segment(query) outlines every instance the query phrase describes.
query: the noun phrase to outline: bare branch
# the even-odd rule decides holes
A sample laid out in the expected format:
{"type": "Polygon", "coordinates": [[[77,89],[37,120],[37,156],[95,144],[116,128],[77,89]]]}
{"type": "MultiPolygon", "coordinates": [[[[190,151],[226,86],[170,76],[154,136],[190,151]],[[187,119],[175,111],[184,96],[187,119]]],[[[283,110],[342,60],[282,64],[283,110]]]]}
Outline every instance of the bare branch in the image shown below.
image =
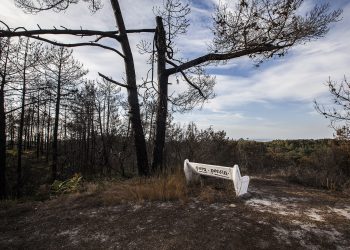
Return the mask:
{"type": "Polygon", "coordinates": [[[0,23],[4,25],[7,29],[9,32],[11,30],[9,26],[4,22],[0,20],[0,23]]]}
{"type": "MultiPolygon", "coordinates": [[[[39,102],[39,103],[48,101],[51,99],[46,99],[42,100],[38,101],[38,100],[28,103],[25,104],[24,107],[34,104],[39,102]]],[[[16,111],[22,108],[22,106],[21,106],[17,108],[15,108],[6,112],[5,111],[5,115],[7,115],[16,111]]]]}
{"type": "Polygon", "coordinates": [[[130,29],[126,30],[126,33],[153,33],[157,30],[155,29],[130,29]]]}
{"type": "MultiPolygon", "coordinates": [[[[64,29],[62,30],[56,29],[47,29],[31,30],[27,30],[23,27],[19,27],[12,30],[1,30],[0,28],[0,37],[17,37],[21,36],[30,37],[36,35],[54,34],[71,35],[84,37],[85,36],[96,36],[94,35],[100,36],[107,37],[115,39],[119,41],[120,39],[118,35],[119,31],[110,31],[88,30],[79,29],[81,30],[64,29]],[[24,30],[19,31],[17,30],[22,29],[24,30]]],[[[4,22],[0,21],[2,23],[7,26],[4,22]]]]}
{"type": "MultiPolygon", "coordinates": [[[[15,0],[16,5],[24,10],[24,12],[29,13],[37,13],[43,11],[52,10],[56,12],[64,11],[65,10],[72,4],[76,4],[80,1],[78,0],[15,0]]],[[[102,5],[101,0],[83,0],[83,2],[85,2],[89,3],[89,8],[92,13],[96,12],[97,11],[102,8],[102,5]]]]}
{"type": "Polygon", "coordinates": [[[130,89],[131,87],[125,84],[123,84],[112,79],[106,76],[99,72],[98,75],[99,73],[99,77],[100,76],[106,80],[117,85],[125,88],[130,89]]]}
{"type": "Polygon", "coordinates": [[[206,62],[215,61],[220,61],[232,59],[252,54],[256,53],[260,53],[262,52],[278,50],[284,47],[285,46],[276,46],[269,44],[265,44],[263,45],[254,47],[230,53],[221,54],[215,53],[210,53],[200,57],[194,59],[184,63],[178,66],[173,68],[167,69],[167,71],[169,75],[188,69],[192,67],[197,66],[206,62]]]}
{"type": "MultiPolygon", "coordinates": [[[[205,99],[206,99],[206,98],[199,87],[192,82],[187,76],[184,72],[185,71],[180,70],[179,72],[180,72],[188,84],[189,84],[198,91],[201,96],[205,99]]],[[[166,60],[166,62],[170,64],[176,68],[180,67],[179,66],[169,60],[166,60]]]]}
{"type": "Polygon", "coordinates": [[[316,111],[331,121],[331,127],[336,130],[337,137],[340,137],[350,139],[349,135],[350,117],[350,85],[345,76],[344,78],[340,83],[333,81],[330,79],[328,80],[326,85],[328,85],[329,91],[331,95],[332,104],[326,106],[321,104],[314,100],[314,107],[316,111]],[[336,126],[339,122],[343,125],[342,127],[336,126]]]}
{"type": "Polygon", "coordinates": [[[29,37],[31,38],[49,43],[53,45],[67,47],[74,47],[89,46],[100,47],[104,49],[110,50],[116,53],[122,57],[125,58],[125,56],[119,51],[111,47],[96,43],[91,42],[81,43],[74,43],[70,44],[57,42],[56,41],[52,41],[48,39],[37,36],[33,36],[29,37]]]}

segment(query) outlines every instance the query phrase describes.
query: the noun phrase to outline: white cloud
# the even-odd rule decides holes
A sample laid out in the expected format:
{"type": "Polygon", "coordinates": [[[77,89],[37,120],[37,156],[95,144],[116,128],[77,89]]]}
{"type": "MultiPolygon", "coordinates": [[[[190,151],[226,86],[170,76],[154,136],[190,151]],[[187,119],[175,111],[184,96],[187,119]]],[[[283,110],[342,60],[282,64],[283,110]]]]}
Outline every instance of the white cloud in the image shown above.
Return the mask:
{"type": "MultiPolygon", "coordinates": [[[[181,116],[178,120],[187,121],[193,120],[204,126],[215,120],[218,129],[226,129],[231,136],[256,138],[277,137],[314,137],[331,136],[330,130],[326,127],[327,121],[319,119],[306,121],[297,121],[291,126],[287,121],[274,122],[260,114],[247,115],[241,110],[245,105],[252,104],[262,105],[267,108],[275,102],[292,101],[310,104],[314,98],[324,98],[328,91],[323,84],[330,76],[338,79],[349,72],[350,56],[347,52],[350,41],[350,32],[348,28],[350,21],[350,3],[344,9],[343,20],[333,26],[327,38],[301,46],[296,47],[287,57],[267,64],[254,70],[251,61],[246,58],[233,61],[226,65],[218,67],[225,71],[232,70],[229,75],[218,75],[215,89],[217,94],[216,98],[205,105],[205,110],[181,116]],[[239,71],[249,72],[242,76],[239,71]],[[304,124],[299,129],[295,124],[304,124]]],[[[55,13],[50,11],[32,15],[25,14],[19,9],[14,6],[13,0],[1,0],[1,14],[0,18],[12,27],[23,26],[36,29],[38,24],[43,28],[47,28],[63,26],[76,29],[83,28],[108,30],[115,29],[115,22],[109,1],[105,1],[103,9],[92,15],[85,4],[74,5],[65,12],[55,13]]],[[[192,58],[205,53],[212,36],[209,26],[211,13],[209,9],[201,9],[196,5],[191,14],[191,25],[186,36],[179,37],[177,41],[178,47],[181,51],[180,56],[192,58]]],[[[84,47],[75,50],[75,56],[89,68],[91,78],[96,78],[99,71],[120,81],[124,74],[124,65],[121,59],[115,53],[96,48],[84,47]]],[[[127,28],[155,28],[155,23],[152,6],[163,2],[158,0],[120,0],[121,7],[127,28]]],[[[146,63],[146,57],[138,54],[134,46],[143,38],[152,41],[152,34],[135,34],[130,36],[130,41],[133,48],[138,81],[145,75],[149,67],[146,63]]],[[[207,6],[211,6],[219,0],[202,0],[207,6]]],[[[304,115],[303,119],[308,119],[312,110],[312,104],[309,109],[304,115]]],[[[70,41],[71,37],[64,36],[56,39],[70,41]]],[[[183,86],[174,86],[173,89],[182,90],[183,86]]],[[[73,41],[81,40],[74,37],[73,41]]],[[[114,46],[120,49],[119,45],[114,46]]]]}
{"type": "Polygon", "coordinates": [[[350,22],[350,8],[346,8],[343,21],[336,24],[333,29],[325,39],[321,39],[295,48],[286,58],[275,60],[272,65],[267,65],[257,69],[246,69],[252,74],[246,77],[242,77],[223,75],[217,77],[216,93],[218,94],[217,98],[211,102],[209,106],[216,110],[225,109],[226,106],[238,106],[253,102],[262,102],[288,100],[308,102],[320,97],[329,91],[324,85],[330,76],[336,79],[342,78],[344,74],[349,73],[350,58],[350,54],[346,52],[350,43],[350,30],[344,30],[344,26],[350,22]]]}

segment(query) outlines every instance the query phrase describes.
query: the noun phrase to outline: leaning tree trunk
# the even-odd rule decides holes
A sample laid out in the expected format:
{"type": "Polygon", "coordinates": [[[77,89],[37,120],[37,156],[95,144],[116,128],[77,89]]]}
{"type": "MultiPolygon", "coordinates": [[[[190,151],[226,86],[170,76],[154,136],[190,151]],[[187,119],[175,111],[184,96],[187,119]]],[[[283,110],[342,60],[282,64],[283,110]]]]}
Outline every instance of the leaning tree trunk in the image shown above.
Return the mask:
{"type": "Polygon", "coordinates": [[[120,8],[118,0],[111,0],[112,7],[114,12],[115,19],[119,30],[121,46],[124,54],[124,59],[126,74],[126,80],[128,87],[127,89],[128,93],[129,115],[134,133],[134,141],[136,149],[137,162],[138,170],[139,175],[144,176],[149,175],[149,169],[146,145],[143,128],[142,126],[140,112],[136,82],[136,78],[134,62],[133,57],[128,38],[124,22],[120,8]]]}
{"type": "Polygon", "coordinates": [[[7,198],[6,185],[6,119],[4,103],[4,90],[5,80],[3,76],[0,89],[0,200],[7,198]]]}
{"type": "Polygon", "coordinates": [[[168,75],[166,71],[166,37],[162,19],[160,16],[156,17],[157,27],[157,34],[156,38],[158,59],[157,61],[158,93],[157,113],[156,120],[156,136],[153,150],[153,154],[152,171],[155,171],[160,168],[161,170],[163,167],[163,157],[165,141],[166,123],[167,115],[168,109],[167,111],[168,82],[168,75]]]}

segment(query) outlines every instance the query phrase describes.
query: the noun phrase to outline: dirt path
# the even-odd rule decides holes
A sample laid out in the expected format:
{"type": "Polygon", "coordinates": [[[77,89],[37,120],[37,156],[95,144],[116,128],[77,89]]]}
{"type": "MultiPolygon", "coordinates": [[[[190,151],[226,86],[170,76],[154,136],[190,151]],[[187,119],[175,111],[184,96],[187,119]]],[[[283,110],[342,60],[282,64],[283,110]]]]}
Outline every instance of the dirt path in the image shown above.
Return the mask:
{"type": "Polygon", "coordinates": [[[77,199],[68,205],[52,201],[41,203],[21,204],[11,208],[0,210],[0,249],[350,249],[350,197],[325,191],[302,187],[277,180],[253,179],[251,183],[251,197],[246,199],[235,199],[210,204],[194,198],[184,204],[180,202],[146,202],[142,204],[127,204],[112,206],[103,206],[91,203],[88,197],[77,199]]]}

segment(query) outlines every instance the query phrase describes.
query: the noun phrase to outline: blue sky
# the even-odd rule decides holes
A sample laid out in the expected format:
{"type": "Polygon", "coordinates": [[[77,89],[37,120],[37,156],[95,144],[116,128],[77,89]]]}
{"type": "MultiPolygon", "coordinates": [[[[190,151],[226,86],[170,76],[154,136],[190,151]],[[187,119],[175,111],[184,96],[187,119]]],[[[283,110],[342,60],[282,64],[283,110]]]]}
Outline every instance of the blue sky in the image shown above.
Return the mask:
{"type": "MultiPolygon", "coordinates": [[[[258,68],[254,67],[254,63],[247,58],[242,58],[217,67],[212,66],[208,70],[217,77],[217,83],[215,87],[216,97],[205,104],[201,109],[197,109],[185,114],[175,114],[175,121],[183,123],[194,122],[201,128],[212,126],[217,130],[225,130],[230,138],[273,139],[322,138],[332,138],[333,130],[327,126],[330,122],[315,112],[313,106],[314,98],[324,103],[328,102],[328,89],[324,84],[330,76],[335,80],[340,80],[349,73],[350,55],[348,48],[350,41],[350,2],[343,0],[334,0],[330,3],[335,7],[340,7],[344,10],[341,21],[331,26],[331,30],[325,38],[293,48],[287,56],[266,62],[258,68]]],[[[23,26],[36,29],[38,23],[43,28],[62,25],[66,27],[77,28],[102,29],[106,30],[115,28],[115,24],[109,2],[105,1],[104,8],[92,16],[83,3],[73,6],[65,12],[61,13],[46,12],[35,15],[24,14],[21,10],[14,6],[13,0],[1,0],[1,6],[0,19],[7,22],[11,27],[23,26]]],[[[181,58],[191,58],[206,53],[207,46],[211,39],[210,23],[211,9],[216,0],[191,0],[192,11],[190,16],[191,24],[187,35],[178,38],[177,43],[181,58]]],[[[98,71],[111,76],[117,80],[122,79],[124,73],[122,60],[112,53],[96,48],[80,48],[75,50],[75,56],[90,69],[89,77],[95,79],[98,71]]],[[[120,0],[127,28],[153,28],[155,24],[152,7],[163,2],[160,0],[120,0]]],[[[136,48],[134,54],[138,80],[144,76],[148,68],[145,62],[146,58],[138,54],[136,48]]],[[[152,35],[138,35],[130,36],[131,43],[134,48],[141,39],[152,40],[152,35]]],[[[182,91],[185,86],[181,84],[173,87],[170,91],[182,91]]],[[[304,5],[305,9],[319,1],[306,0],[304,5]]],[[[66,40],[68,37],[60,37],[56,40],[66,40]]]]}

